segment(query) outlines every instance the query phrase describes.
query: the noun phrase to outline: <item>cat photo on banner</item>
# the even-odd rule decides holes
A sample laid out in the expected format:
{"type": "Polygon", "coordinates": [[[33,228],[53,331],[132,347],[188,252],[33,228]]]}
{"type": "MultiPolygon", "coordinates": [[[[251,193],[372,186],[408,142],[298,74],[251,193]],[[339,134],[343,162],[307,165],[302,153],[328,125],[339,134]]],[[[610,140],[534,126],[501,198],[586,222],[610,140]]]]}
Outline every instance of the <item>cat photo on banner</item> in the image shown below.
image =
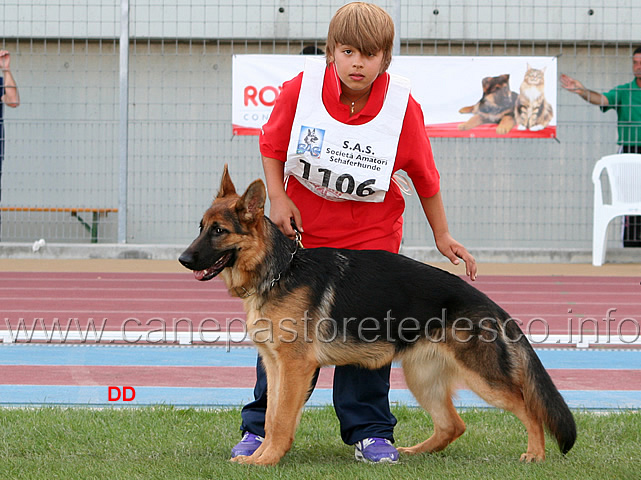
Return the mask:
{"type": "Polygon", "coordinates": [[[514,109],[515,117],[518,130],[541,131],[549,124],[553,117],[553,108],[546,99],[544,89],[545,81],[545,72],[546,68],[536,69],[527,64],[527,69],[517,97],[514,109]]]}

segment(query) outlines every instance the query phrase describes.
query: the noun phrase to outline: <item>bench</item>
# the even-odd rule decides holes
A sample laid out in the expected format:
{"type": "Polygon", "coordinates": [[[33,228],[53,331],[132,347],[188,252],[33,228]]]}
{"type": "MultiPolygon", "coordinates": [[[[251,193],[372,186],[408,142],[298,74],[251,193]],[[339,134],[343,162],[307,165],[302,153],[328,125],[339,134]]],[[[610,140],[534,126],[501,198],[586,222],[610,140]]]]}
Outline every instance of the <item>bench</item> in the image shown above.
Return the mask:
{"type": "Polygon", "coordinates": [[[91,235],[91,243],[98,243],[98,228],[101,216],[105,216],[109,213],[114,212],[118,212],[118,208],[73,208],[39,207],[0,207],[0,212],[67,212],[77,219],[91,235]],[[84,218],[79,215],[81,213],[91,213],[91,220],[86,221],[84,218]]]}

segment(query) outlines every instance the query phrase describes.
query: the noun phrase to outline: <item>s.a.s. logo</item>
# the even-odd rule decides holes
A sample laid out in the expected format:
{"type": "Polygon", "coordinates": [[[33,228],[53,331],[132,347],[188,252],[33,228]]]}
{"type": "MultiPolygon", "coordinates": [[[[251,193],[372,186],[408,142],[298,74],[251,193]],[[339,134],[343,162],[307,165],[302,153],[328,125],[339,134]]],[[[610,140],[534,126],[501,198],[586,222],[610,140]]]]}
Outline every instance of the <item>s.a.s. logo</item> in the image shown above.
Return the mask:
{"type": "Polygon", "coordinates": [[[306,126],[301,126],[296,153],[301,154],[309,153],[313,157],[318,158],[320,155],[325,132],[324,130],[306,126]]]}

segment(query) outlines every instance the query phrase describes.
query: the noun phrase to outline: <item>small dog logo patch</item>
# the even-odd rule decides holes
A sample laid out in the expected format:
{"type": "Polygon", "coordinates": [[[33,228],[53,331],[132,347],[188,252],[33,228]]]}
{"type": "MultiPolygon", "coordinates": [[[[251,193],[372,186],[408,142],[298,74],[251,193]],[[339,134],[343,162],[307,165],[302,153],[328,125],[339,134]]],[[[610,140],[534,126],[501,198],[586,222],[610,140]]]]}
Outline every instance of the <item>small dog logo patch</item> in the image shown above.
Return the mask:
{"type": "Polygon", "coordinates": [[[324,130],[306,126],[301,126],[296,154],[301,154],[308,153],[313,157],[318,158],[320,155],[325,132],[324,130]]]}

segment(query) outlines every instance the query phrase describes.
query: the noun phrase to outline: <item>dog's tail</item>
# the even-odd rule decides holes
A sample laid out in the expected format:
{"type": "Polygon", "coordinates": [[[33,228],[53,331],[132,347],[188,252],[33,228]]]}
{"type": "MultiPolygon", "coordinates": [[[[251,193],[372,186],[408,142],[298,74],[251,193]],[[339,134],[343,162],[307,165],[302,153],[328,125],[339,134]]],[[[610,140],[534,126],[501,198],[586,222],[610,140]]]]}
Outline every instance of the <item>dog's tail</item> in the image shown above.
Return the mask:
{"type": "Polygon", "coordinates": [[[524,348],[525,366],[523,373],[523,393],[526,406],[536,417],[540,419],[549,432],[556,439],[562,453],[566,454],[574,445],[577,433],[574,418],[568,406],[531,346],[524,337],[519,344],[524,348]]]}

